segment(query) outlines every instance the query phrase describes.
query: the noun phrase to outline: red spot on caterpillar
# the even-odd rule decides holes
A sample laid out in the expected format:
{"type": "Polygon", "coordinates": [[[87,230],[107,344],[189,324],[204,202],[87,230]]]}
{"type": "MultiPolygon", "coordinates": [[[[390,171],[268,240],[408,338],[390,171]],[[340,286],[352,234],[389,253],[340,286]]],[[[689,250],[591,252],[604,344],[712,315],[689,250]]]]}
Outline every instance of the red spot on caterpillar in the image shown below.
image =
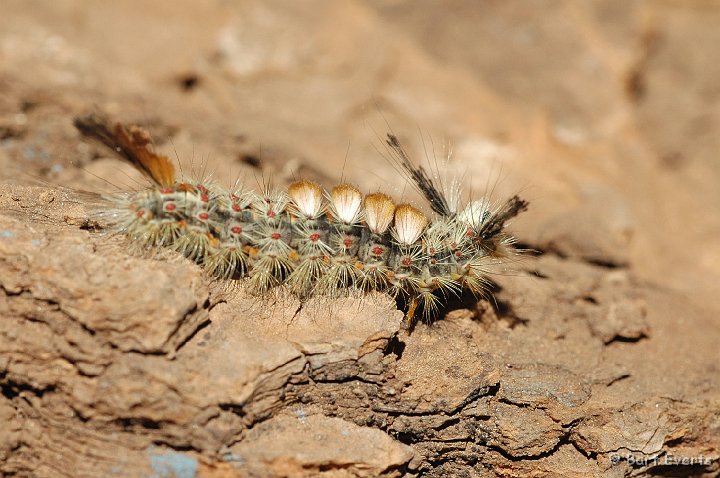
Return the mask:
{"type": "Polygon", "coordinates": [[[314,242],[318,241],[320,238],[320,234],[316,233],[314,233],[309,236],[309,239],[314,242]]]}
{"type": "Polygon", "coordinates": [[[271,218],[275,218],[276,217],[276,213],[272,210],[269,210],[267,213],[267,217],[271,218]]]}
{"type": "Polygon", "coordinates": [[[455,252],[455,256],[459,258],[462,256],[462,252],[458,250],[458,251],[455,252]]]}
{"type": "Polygon", "coordinates": [[[450,245],[450,247],[453,251],[454,250],[457,248],[457,244],[456,242],[452,242],[450,245]]]}
{"type": "Polygon", "coordinates": [[[401,259],[401,263],[402,265],[407,267],[412,265],[413,262],[411,258],[407,256],[406,256],[401,259]]]}
{"type": "Polygon", "coordinates": [[[171,202],[169,202],[164,205],[165,212],[166,211],[174,211],[176,208],[177,207],[175,203],[171,202]]]}
{"type": "Polygon", "coordinates": [[[208,189],[201,184],[197,186],[198,190],[202,193],[206,194],[208,191],[208,189]]]}
{"type": "Polygon", "coordinates": [[[237,212],[241,211],[241,208],[239,204],[237,203],[233,203],[232,205],[232,209],[237,212]]]}
{"type": "Polygon", "coordinates": [[[344,246],[349,249],[353,245],[354,241],[352,239],[346,238],[343,242],[344,246]]]}
{"type": "Polygon", "coordinates": [[[145,210],[141,209],[136,211],[136,217],[140,218],[144,216],[145,212],[145,210]]]}
{"type": "Polygon", "coordinates": [[[468,228],[466,232],[466,236],[469,237],[473,237],[475,235],[473,230],[472,228],[468,228]]]}
{"type": "Polygon", "coordinates": [[[385,249],[379,246],[376,246],[372,248],[371,253],[374,255],[378,256],[383,254],[384,250],[385,249]]]}
{"type": "Polygon", "coordinates": [[[161,188],[160,191],[163,194],[169,194],[173,193],[173,189],[168,187],[166,188],[161,188]]]}
{"type": "Polygon", "coordinates": [[[238,226],[234,226],[231,228],[231,232],[234,234],[238,234],[238,235],[242,233],[242,228],[238,226]]]}
{"type": "Polygon", "coordinates": [[[282,235],[280,233],[274,232],[276,233],[272,233],[271,236],[270,236],[272,240],[277,240],[281,239],[282,235]]]}
{"type": "Polygon", "coordinates": [[[209,200],[209,198],[207,194],[202,194],[201,197],[201,201],[205,203],[207,203],[209,200]]]}
{"type": "Polygon", "coordinates": [[[209,214],[205,212],[200,212],[197,217],[201,220],[206,220],[209,218],[209,214]]]}

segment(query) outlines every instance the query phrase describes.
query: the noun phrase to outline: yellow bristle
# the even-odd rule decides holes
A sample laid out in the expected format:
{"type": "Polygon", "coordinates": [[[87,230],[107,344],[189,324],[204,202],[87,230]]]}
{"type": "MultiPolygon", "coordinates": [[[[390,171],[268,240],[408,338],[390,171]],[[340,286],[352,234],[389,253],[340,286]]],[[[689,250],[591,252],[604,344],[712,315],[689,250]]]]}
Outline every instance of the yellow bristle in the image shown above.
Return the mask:
{"type": "Polygon", "coordinates": [[[365,211],[365,220],[370,230],[376,234],[383,234],[388,228],[392,222],[395,209],[395,205],[392,199],[384,193],[375,193],[366,196],[364,201],[365,211]]]}

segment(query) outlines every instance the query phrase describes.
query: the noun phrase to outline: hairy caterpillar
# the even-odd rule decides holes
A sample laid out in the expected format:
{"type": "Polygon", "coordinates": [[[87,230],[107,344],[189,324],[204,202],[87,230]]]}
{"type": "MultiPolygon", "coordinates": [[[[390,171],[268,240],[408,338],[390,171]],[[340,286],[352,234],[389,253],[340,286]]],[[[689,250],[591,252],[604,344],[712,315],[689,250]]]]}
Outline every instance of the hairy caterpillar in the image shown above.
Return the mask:
{"type": "Polygon", "coordinates": [[[175,169],[169,159],[153,152],[149,135],[140,127],[113,123],[98,114],[75,118],[75,125],[84,136],[99,141],[140,170],[152,183],[148,189],[104,195],[115,207],[106,216],[115,230],[143,248],[170,248],[201,264],[213,277],[224,280],[245,279],[250,293],[261,295],[281,285],[303,300],[315,295],[339,296],[352,289],[381,291],[403,299],[408,305],[406,320],[411,325],[419,309],[428,319],[436,315],[443,298],[468,290],[477,295],[485,292],[493,266],[504,263],[515,253],[514,238],[504,230],[509,220],[527,208],[527,203],[515,195],[495,209],[484,199],[461,206],[459,188],[456,184],[446,195],[441,184],[422,167],[413,165],[396,136],[388,134],[386,144],[396,162],[424,196],[435,214],[431,219],[410,204],[396,204],[391,197],[381,192],[364,195],[352,184],[340,184],[327,191],[312,181],[300,180],[293,183],[284,191],[265,190],[256,192],[239,189],[228,190],[213,182],[176,177],[175,169]]]}

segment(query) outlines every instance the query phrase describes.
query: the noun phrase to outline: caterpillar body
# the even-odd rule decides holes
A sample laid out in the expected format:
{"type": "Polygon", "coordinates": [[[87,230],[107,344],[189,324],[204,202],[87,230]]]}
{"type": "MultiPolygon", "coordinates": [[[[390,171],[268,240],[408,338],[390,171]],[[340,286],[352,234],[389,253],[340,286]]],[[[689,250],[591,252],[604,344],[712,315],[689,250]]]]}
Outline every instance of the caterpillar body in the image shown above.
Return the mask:
{"type": "Polygon", "coordinates": [[[515,240],[505,229],[508,221],[527,208],[527,203],[515,195],[494,209],[486,200],[474,201],[461,208],[458,187],[445,195],[442,185],[421,166],[414,166],[395,135],[387,135],[387,148],[427,201],[435,214],[430,218],[410,204],[396,204],[391,197],[381,192],[364,195],[352,184],[339,184],[328,191],[312,181],[300,180],[293,183],[284,191],[265,190],[256,192],[239,189],[226,189],[213,182],[176,177],[175,169],[168,158],[153,152],[148,132],[137,126],[114,123],[99,114],[75,118],[75,126],[84,136],[99,141],[140,170],[152,182],[148,189],[103,195],[114,207],[104,214],[113,229],[143,248],[167,248],[175,250],[204,267],[211,276],[224,280],[245,279],[250,293],[261,295],[283,285],[302,300],[317,295],[336,297],[353,290],[386,292],[408,304],[406,321],[411,325],[419,310],[430,320],[437,313],[443,299],[467,290],[477,295],[486,293],[489,276],[497,265],[507,262],[516,252],[513,246],[515,240]]]}

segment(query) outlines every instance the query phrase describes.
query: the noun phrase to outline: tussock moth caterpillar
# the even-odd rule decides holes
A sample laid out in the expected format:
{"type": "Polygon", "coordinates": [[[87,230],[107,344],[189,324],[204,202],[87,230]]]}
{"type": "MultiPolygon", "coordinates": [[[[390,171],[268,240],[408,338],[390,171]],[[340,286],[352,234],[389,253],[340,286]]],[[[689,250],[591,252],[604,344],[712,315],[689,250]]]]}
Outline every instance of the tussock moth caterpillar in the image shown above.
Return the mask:
{"type": "Polygon", "coordinates": [[[338,297],[354,290],[385,292],[408,303],[407,323],[411,325],[419,309],[428,319],[437,314],[443,298],[468,290],[476,295],[485,294],[492,266],[506,262],[515,254],[514,239],[505,229],[508,221],[527,208],[527,203],[516,195],[493,209],[487,201],[480,200],[461,206],[459,183],[452,183],[448,191],[421,166],[414,166],[396,136],[388,133],[386,145],[396,163],[410,179],[428,202],[434,213],[432,219],[410,204],[398,204],[389,196],[381,192],[365,195],[351,184],[340,184],[327,191],[313,181],[297,180],[284,191],[267,189],[259,192],[240,189],[230,190],[203,179],[177,178],[171,160],[152,151],[148,134],[139,127],[113,123],[97,114],[76,118],[75,125],[84,136],[99,141],[133,165],[150,180],[151,186],[143,190],[105,195],[104,199],[114,206],[106,215],[115,231],[143,248],[167,248],[175,250],[203,266],[211,276],[224,280],[245,279],[250,293],[261,295],[284,285],[303,301],[315,295],[338,297]]]}

